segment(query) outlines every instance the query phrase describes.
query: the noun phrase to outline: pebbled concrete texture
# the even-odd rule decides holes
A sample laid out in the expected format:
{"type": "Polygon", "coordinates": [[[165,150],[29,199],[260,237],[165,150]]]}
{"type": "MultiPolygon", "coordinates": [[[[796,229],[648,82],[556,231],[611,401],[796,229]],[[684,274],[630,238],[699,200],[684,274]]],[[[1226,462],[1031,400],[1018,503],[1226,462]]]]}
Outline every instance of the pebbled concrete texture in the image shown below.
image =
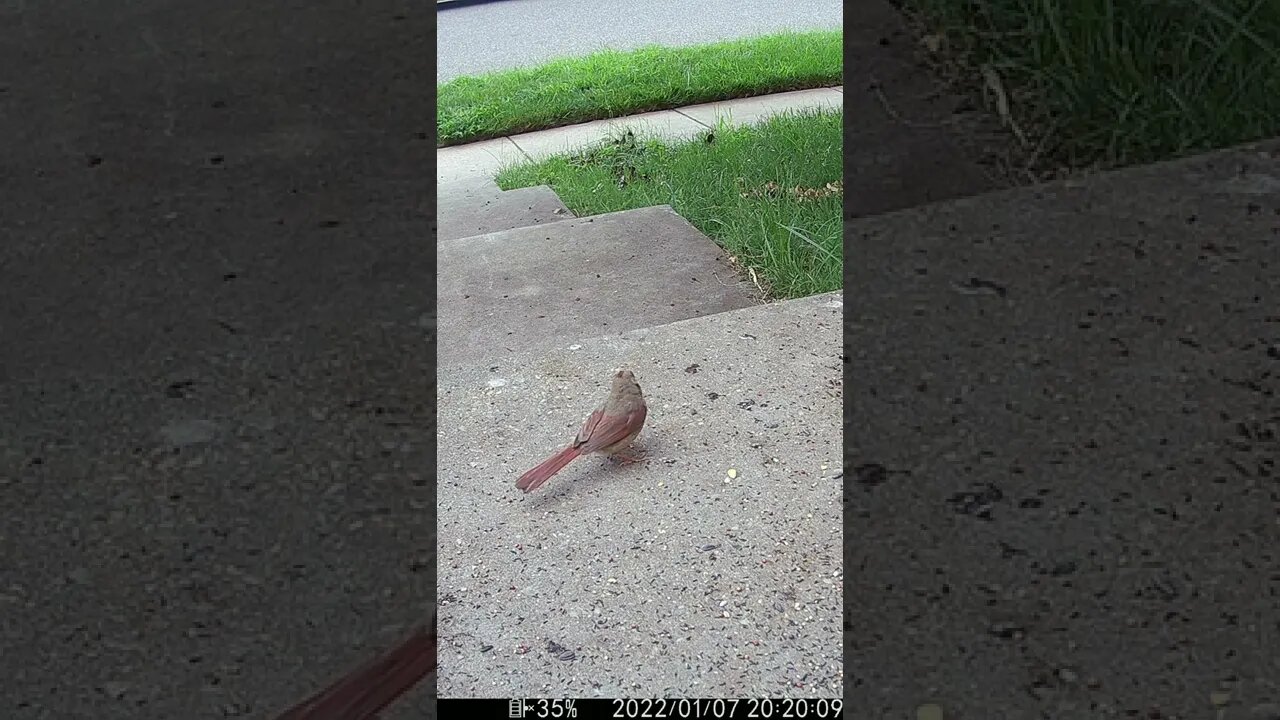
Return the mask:
{"type": "Polygon", "coordinates": [[[678,46],[724,41],[785,30],[839,29],[843,22],[842,3],[831,0],[807,0],[785,3],[714,0],[693,3],[671,0],[602,4],[578,0],[518,0],[477,5],[441,6],[438,11],[437,83],[442,83],[457,77],[539,64],[558,57],[586,55],[605,48],[630,49],[651,44],[678,46]]]}
{"type": "Polygon", "coordinates": [[[462,365],[483,364],[534,348],[554,346],[583,336],[608,334],[741,308],[757,303],[755,291],[724,258],[724,251],[667,206],[656,206],[538,225],[438,243],[439,365],[443,373],[462,365]]]}
{"type": "MultiPolygon", "coordinates": [[[[0,158],[0,309],[0,490],[6,514],[0,537],[0,714],[10,720],[267,718],[402,638],[408,627],[429,617],[434,597],[432,290],[431,236],[429,50],[432,16],[413,2],[203,3],[148,2],[6,5],[0,12],[0,158]]],[[[428,682],[386,719],[433,714],[428,682]]]]}
{"type": "Polygon", "coordinates": [[[840,696],[842,662],[837,635],[843,583],[839,470],[841,385],[837,334],[842,312],[839,295],[831,294],[750,308],[513,355],[488,365],[473,364],[441,375],[439,495],[440,691],[444,697],[643,697],[840,696]],[[635,446],[645,459],[625,467],[597,457],[578,458],[534,494],[524,495],[513,486],[518,475],[568,442],[604,395],[614,368],[632,368],[646,394],[650,416],[635,446]]]}
{"type": "Polygon", "coordinates": [[[545,185],[519,188],[503,192],[495,186],[491,191],[468,189],[439,192],[437,198],[438,227],[436,237],[437,241],[485,234],[574,218],[555,192],[545,185]]]}
{"type": "Polygon", "coordinates": [[[1276,465],[1280,454],[1280,151],[1279,140],[1077,181],[1016,190],[850,222],[847,227],[845,339],[851,376],[845,498],[851,533],[844,560],[854,578],[845,623],[846,703],[858,717],[909,717],[920,704],[937,703],[951,717],[1264,717],[1280,698],[1280,483],[1276,465]]]}

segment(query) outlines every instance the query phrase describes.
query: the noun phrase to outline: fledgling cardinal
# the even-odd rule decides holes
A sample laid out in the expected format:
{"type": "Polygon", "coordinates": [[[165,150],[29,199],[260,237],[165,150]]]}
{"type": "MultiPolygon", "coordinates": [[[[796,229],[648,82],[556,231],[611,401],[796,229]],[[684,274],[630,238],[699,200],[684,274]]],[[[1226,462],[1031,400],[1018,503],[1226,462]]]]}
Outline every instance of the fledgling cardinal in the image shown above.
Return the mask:
{"type": "Polygon", "coordinates": [[[640,387],[631,371],[621,369],[613,377],[610,394],[602,407],[592,412],[577,436],[570,445],[522,475],[516,482],[516,487],[527,493],[535,490],[574,459],[582,455],[599,452],[614,456],[624,461],[635,461],[623,453],[640,432],[647,415],[647,407],[640,387]]]}
{"type": "Polygon", "coordinates": [[[436,669],[437,656],[436,619],[433,612],[430,628],[420,627],[398,646],[353,671],[320,692],[280,715],[276,720],[375,720],[380,712],[436,669]]]}

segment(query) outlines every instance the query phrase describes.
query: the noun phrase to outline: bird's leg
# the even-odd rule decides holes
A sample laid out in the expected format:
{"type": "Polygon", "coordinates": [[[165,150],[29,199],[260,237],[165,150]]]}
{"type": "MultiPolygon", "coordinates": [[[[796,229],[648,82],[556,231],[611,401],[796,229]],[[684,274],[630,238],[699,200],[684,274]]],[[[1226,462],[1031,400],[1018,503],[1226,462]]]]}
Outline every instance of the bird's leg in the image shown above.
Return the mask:
{"type": "Polygon", "coordinates": [[[636,453],[624,448],[610,454],[610,458],[622,465],[629,465],[639,461],[644,457],[641,453],[636,453]]]}

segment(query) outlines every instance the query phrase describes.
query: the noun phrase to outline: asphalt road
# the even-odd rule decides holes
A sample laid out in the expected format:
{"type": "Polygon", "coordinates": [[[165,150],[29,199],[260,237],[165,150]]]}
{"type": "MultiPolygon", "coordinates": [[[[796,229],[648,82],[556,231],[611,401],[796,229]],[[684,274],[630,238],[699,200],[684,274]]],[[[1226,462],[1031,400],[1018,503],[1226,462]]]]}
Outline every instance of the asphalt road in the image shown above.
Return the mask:
{"type": "MultiPolygon", "coordinates": [[[[431,102],[427,92],[432,14],[415,1],[259,3],[146,1],[0,5],[0,456],[0,559],[0,717],[12,719],[268,718],[401,638],[409,626],[427,619],[434,600],[433,299],[431,102]]],[[[425,690],[385,717],[423,717],[425,690]]]]}
{"type": "Polygon", "coordinates": [[[540,63],[554,58],[585,55],[603,49],[629,49],[647,45],[684,46],[766,34],[783,30],[839,29],[843,24],[842,3],[832,0],[804,0],[796,2],[773,2],[769,0],[706,0],[692,3],[685,0],[633,0],[629,2],[600,3],[589,0],[507,0],[477,4],[445,3],[438,5],[437,83],[455,78],[540,63]]]}

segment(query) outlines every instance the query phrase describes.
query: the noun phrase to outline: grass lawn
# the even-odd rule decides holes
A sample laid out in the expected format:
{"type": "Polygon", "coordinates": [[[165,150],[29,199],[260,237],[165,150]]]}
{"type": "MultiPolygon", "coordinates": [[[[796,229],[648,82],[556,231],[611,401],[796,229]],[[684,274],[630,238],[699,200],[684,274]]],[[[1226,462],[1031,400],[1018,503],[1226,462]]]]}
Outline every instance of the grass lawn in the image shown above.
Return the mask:
{"type": "Polygon", "coordinates": [[[505,71],[474,77],[460,77],[438,86],[437,127],[441,146],[590,121],[719,100],[841,84],[842,80],[842,31],[779,34],[699,46],[674,48],[648,47],[633,51],[604,51],[586,57],[562,59],[534,68],[505,71]]]}
{"type": "Polygon", "coordinates": [[[1046,164],[1071,168],[1108,167],[1161,160],[1200,151],[1280,135],[1280,0],[984,0],[897,0],[923,24],[924,41],[940,60],[966,77],[995,101],[1002,92],[1007,100],[1007,116],[1025,140],[1026,151],[1046,164]]]}
{"type": "Polygon", "coordinates": [[[584,216],[666,203],[728,251],[736,265],[772,298],[791,298],[840,289],[842,285],[842,110],[782,114],[760,125],[718,129],[690,141],[672,144],[640,140],[624,135],[590,149],[502,170],[496,181],[504,190],[539,184],[550,185],[575,215],[584,216]]]}

